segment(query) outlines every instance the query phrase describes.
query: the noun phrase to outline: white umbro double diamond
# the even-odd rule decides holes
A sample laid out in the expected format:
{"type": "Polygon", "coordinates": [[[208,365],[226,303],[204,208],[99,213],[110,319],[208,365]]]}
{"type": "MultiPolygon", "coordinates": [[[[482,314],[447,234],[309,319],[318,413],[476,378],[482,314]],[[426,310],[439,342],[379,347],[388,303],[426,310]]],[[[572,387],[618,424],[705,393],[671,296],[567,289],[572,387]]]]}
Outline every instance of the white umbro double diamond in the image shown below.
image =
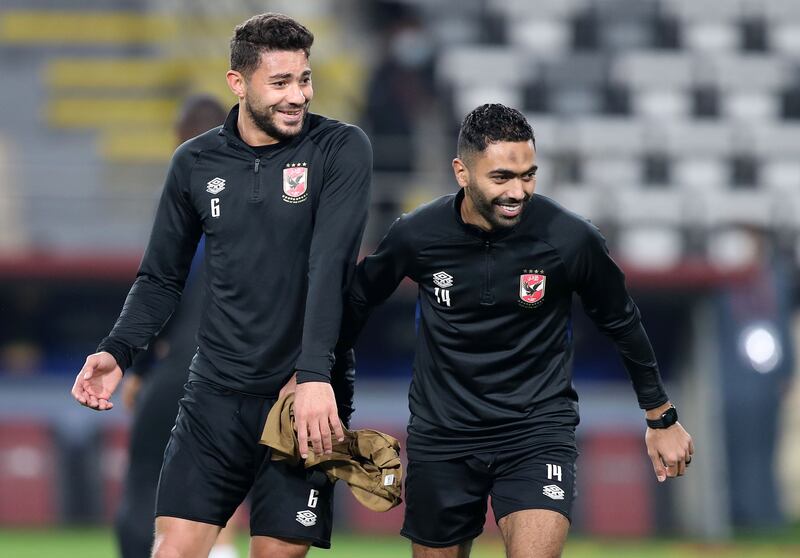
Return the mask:
{"type": "Polygon", "coordinates": [[[449,288],[453,286],[453,278],[454,277],[443,271],[438,272],[433,274],[433,281],[435,285],[441,288],[449,288]]]}
{"type": "Polygon", "coordinates": [[[216,177],[207,183],[207,192],[213,195],[215,195],[225,189],[225,184],[226,182],[223,178],[216,177]]]}
{"type": "Polygon", "coordinates": [[[548,485],[543,487],[543,494],[548,497],[555,500],[563,500],[565,496],[565,491],[556,485],[548,485]]]}
{"type": "Polygon", "coordinates": [[[315,513],[309,510],[305,510],[297,512],[296,517],[296,521],[302,524],[303,526],[308,527],[314,526],[316,523],[317,517],[315,513]]]}

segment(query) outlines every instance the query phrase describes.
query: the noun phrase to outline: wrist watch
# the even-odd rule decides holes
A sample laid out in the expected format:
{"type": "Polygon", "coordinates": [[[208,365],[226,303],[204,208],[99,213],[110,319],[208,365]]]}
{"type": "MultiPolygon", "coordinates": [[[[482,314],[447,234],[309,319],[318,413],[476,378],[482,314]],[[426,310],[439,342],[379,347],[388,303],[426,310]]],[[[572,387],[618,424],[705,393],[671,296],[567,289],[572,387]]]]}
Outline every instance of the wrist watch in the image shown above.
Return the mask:
{"type": "Polygon", "coordinates": [[[678,420],[678,416],[676,408],[674,406],[670,406],[659,418],[654,420],[646,419],[647,426],[654,429],[665,429],[675,424],[678,420]]]}

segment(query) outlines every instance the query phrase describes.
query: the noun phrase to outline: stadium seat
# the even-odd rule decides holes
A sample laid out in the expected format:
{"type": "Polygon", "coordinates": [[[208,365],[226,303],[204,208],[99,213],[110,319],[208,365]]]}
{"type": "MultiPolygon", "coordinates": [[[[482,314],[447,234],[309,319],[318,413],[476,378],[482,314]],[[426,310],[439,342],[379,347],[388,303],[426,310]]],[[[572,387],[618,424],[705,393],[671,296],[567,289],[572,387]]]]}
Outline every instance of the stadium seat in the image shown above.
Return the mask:
{"type": "Polygon", "coordinates": [[[603,203],[601,190],[593,187],[589,184],[578,185],[572,184],[554,184],[553,187],[548,189],[546,195],[554,199],[577,214],[582,216],[595,222],[604,222],[610,217],[608,213],[609,208],[603,203]]]}
{"type": "Polygon", "coordinates": [[[763,165],[761,182],[766,189],[777,193],[780,192],[791,193],[796,192],[800,193],[800,159],[787,157],[774,157],[764,161],[763,165]]]}
{"type": "Polygon", "coordinates": [[[778,53],[792,59],[796,62],[800,60],[800,21],[777,21],[772,24],[771,39],[771,45],[773,50],[778,53]]]}
{"type": "Polygon", "coordinates": [[[694,71],[692,59],[684,53],[649,50],[633,50],[622,53],[615,58],[611,65],[610,73],[613,80],[624,83],[637,90],[660,90],[664,89],[675,90],[686,90],[694,83],[694,71]]]}
{"type": "Polygon", "coordinates": [[[617,188],[621,185],[636,183],[640,176],[640,167],[638,158],[628,155],[609,155],[597,153],[590,156],[585,157],[583,163],[585,175],[592,185],[605,187],[611,189],[617,188]]]}
{"type": "Polygon", "coordinates": [[[441,53],[437,62],[437,70],[438,78],[457,87],[490,84],[497,87],[512,89],[520,85],[531,78],[531,72],[535,72],[537,66],[520,50],[505,47],[466,46],[457,46],[448,48],[441,53]],[[476,76],[481,76],[481,80],[476,80],[476,76]]]}
{"type": "Polygon", "coordinates": [[[652,224],[626,227],[621,226],[616,241],[616,252],[622,261],[641,270],[667,270],[678,265],[684,255],[682,241],[679,231],[672,227],[652,224]]]}
{"type": "Polygon", "coordinates": [[[789,22],[800,23],[800,4],[795,0],[761,0],[760,3],[766,17],[773,22],[789,22]]]}
{"type": "Polygon", "coordinates": [[[508,31],[510,44],[523,50],[531,56],[541,60],[551,60],[565,55],[569,48],[571,39],[570,30],[563,21],[542,19],[538,13],[533,17],[509,20],[508,31]]]}
{"type": "Polygon", "coordinates": [[[686,92],[675,90],[653,90],[633,92],[631,102],[633,114],[644,119],[650,119],[658,121],[667,121],[675,119],[687,119],[692,113],[692,99],[686,92]]]}
{"type": "MultiPolygon", "coordinates": [[[[465,115],[478,106],[487,103],[499,103],[514,107],[521,106],[523,99],[521,90],[512,88],[505,87],[501,85],[471,85],[469,86],[462,86],[454,91],[454,108],[457,118],[461,119],[465,115]]],[[[487,83],[492,83],[490,79],[487,83]]]]}
{"type": "Polygon", "coordinates": [[[572,139],[572,144],[579,152],[587,154],[601,154],[636,155],[641,153],[645,132],[643,123],[636,119],[626,118],[597,117],[578,119],[571,123],[568,132],[572,139]]]}
{"type": "Polygon", "coordinates": [[[487,4],[490,10],[495,12],[505,14],[511,20],[523,17],[530,17],[533,11],[537,18],[547,19],[560,18],[567,18],[584,8],[590,4],[590,0],[537,0],[534,11],[531,8],[531,4],[529,0],[488,0],[487,4]]]}
{"type": "Polygon", "coordinates": [[[725,0],[705,0],[701,1],[693,0],[663,0],[660,4],[662,8],[665,12],[673,14],[680,19],[684,21],[730,21],[738,19],[742,14],[742,6],[739,1],[725,0]]]}
{"type": "Polygon", "coordinates": [[[743,224],[762,227],[768,227],[774,214],[770,196],[759,190],[731,190],[726,190],[709,193],[709,201],[705,217],[707,230],[711,230],[730,226],[743,224]]]}
{"type": "Polygon", "coordinates": [[[733,144],[733,137],[735,129],[728,122],[706,122],[694,120],[677,120],[668,122],[663,122],[647,128],[648,141],[656,144],[660,142],[667,153],[676,155],[702,158],[707,156],[724,157],[731,152],[733,144]]]}
{"type": "Polygon", "coordinates": [[[728,93],[721,98],[721,112],[724,117],[732,120],[758,122],[778,119],[780,112],[780,101],[777,95],[769,93],[754,91],[737,91],[728,93]]]}
{"type": "Polygon", "coordinates": [[[683,23],[684,44],[687,49],[693,52],[716,55],[722,53],[735,51],[739,44],[739,32],[737,27],[734,23],[723,21],[700,21],[690,20],[683,23]]]}

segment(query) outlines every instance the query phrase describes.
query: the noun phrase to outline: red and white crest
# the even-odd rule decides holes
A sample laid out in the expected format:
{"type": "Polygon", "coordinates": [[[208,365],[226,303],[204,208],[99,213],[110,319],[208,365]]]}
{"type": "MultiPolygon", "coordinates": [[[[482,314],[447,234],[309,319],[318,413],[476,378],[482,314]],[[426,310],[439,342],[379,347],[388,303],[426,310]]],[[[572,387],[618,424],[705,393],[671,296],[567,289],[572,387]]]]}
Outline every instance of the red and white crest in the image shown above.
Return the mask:
{"type": "Polygon", "coordinates": [[[519,295],[521,300],[530,304],[536,303],[542,300],[545,294],[546,276],[541,274],[522,274],[520,277],[519,295]]]}
{"type": "Polygon", "coordinates": [[[304,166],[297,166],[284,168],[283,173],[283,190],[286,196],[290,198],[298,198],[304,195],[307,190],[307,182],[308,168],[304,166]]]}

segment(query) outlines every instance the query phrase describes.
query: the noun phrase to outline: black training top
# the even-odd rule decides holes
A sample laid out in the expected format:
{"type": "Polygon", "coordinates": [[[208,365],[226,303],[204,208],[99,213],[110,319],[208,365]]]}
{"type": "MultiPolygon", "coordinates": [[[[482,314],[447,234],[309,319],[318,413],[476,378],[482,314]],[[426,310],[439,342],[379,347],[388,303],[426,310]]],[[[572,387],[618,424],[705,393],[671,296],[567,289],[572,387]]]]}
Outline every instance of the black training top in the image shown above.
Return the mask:
{"type": "Polygon", "coordinates": [[[572,348],[571,314],[572,294],[577,292],[589,317],[616,343],[643,409],[654,408],[667,401],[651,346],[642,326],[639,311],[625,289],[624,275],[608,254],[603,237],[592,224],[545,197],[535,194],[516,226],[487,233],[463,222],[460,213],[462,191],[433,201],[397,219],[375,252],[358,264],[345,314],[340,345],[351,347],[371,308],[385,300],[406,276],[418,283],[419,322],[409,403],[411,414],[408,443],[408,457],[420,460],[448,459],[480,452],[560,443],[574,448],[574,426],[578,424],[577,399],[571,372],[572,348]]]}
{"type": "Polygon", "coordinates": [[[239,138],[237,131],[238,106],[231,111],[224,125],[186,142],[176,150],[171,163],[148,246],[135,281],[113,330],[98,348],[112,354],[123,369],[129,366],[136,351],[145,347],[170,317],[179,299],[200,234],[206,234],[204,287],[205,305],[198,333],[198,350],[189,368],[195,374],[236,391],[268,396],[275,395],[296,369],[299,381],[330,381],[333,353],[341,321],[343,300],[354,268],[367,215],[372,159],[370,141],[359,128],[310,113],[300,135],[256,152],[239,138]]]}

